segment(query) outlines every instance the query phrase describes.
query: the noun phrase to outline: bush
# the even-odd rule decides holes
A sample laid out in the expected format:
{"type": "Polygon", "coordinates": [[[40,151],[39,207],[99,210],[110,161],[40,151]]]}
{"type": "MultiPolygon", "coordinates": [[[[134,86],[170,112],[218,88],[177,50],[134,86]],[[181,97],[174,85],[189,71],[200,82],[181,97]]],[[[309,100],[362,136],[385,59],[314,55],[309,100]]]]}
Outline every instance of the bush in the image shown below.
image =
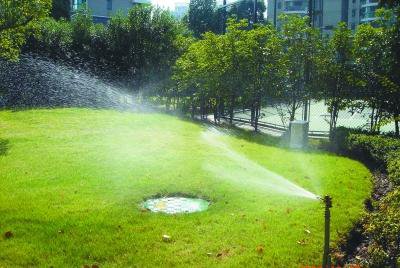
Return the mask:
{"type": "Polygon", "coordinates": [[[29,50],[35,52],[39,52],[44,55],[48,56],[52,58],[62,58],[69,54],[71,48],[72,42],[72,29],[69,22],[64,20],[56,21],[52,18],[48,18],[42,20],[37,26],[35,30],[30,37],[26,45],[25,50],[29,50]]]}
{"type": "Polygon", "coordinates": [[[376,211],[368,214],[364,219],[365,235],[370,238],[372,242],[369,246],[368,251],[368,266],[375,267],[388,267],[386,266],[396,267],[395,264],[399,261],[400,255],[400,214],[399,210],[400,206],[400,188],[397,188],[382,199],[376,211]]]}
{"type": "Polygon", "coordinates": [[[366,158],[373,161],[377,164],[387,166],[389,158],[392,154],[400,149],[400,140],[398,139],[377,135],[356,134],[350,133],[346,141],[349,150],[358,155],[362,158],[366,158]]]}
{"type": "Polygon", "coordinates": [[[337,127],[335,131],[335,134],[333,135],[334,139],[331,143],[331,148],[335,151],[343,153],[348,153],[348,148],[347,139],[350,134],[354,132],[354,130],[348,128],[342,127],[337,127]]]}
{"type": "Polygon", "coordinates": [[[350,135],[358,134],[373,135],[379,135],[379,133],[376,133],[372,132],[362,129],[355,129],[340,126],[336,128],[334,135],[334,139],[331,143],[331,148],[335,150],[337,152],[345,153],[349,153],[351,149],[349,148],[348,139],[350,135]]]}
{"type": "Polygon", "coordinates": [[[341,146],[346,148],[352,155],[362,160],[371,161],[380,168],[387,171],[390,181],[396,186],[400,186],[400,141],[399,139],[377,135],[355,134],[347,131],[347,138],[342,138],[344,141],[341,146]]]}
{"type": "Polygon", "coordinates": [[[334,148],[341,152],[373,164],[378,167],[387,171],[389,179],[395,187],[391,192],[377,203],[375,210],[366,213],[362,220],[364,233],[369,242],[366,260],[368,267],[396,267],[396,263],[400,261],[400,177],[400,140],[395,138],[379,135],[366,134],[359,130],[355,131],[344,128],[338,128],[335,134],[334,148]]]}
{"type": "Polygon", "coordinates": [[[185,44],[178,41],[182,39],[186,40],[184,35],[186,29],[175,20],[168,11],[163,10],[146,5],[139,5],[132,8],[126,16],[119,13],[113,16],[107,25],[94,24],[90,12],[84,9],[79,9],[69,21],[61,20],[57,21],[50,18],[43,19],[32,27],[27,45],[24,48],[24,52],[36,54],[58,60],[62,60],[75,66],[82,66],[105,78],[112,78],[119,81],[129,82],[133,85],[142,85],[150,81],[161,81],[168,80],[172,71],[173,64],[183,51],[181,45],[185,44]]]}
{"type": "Polygon", "coordinates": [[[400,186],[400,152],[398,148],[397,151],[391,153],[388,158],[387,163],[387,169],[389,177],[389,178],[394,185],[399,186],[400,186]]]}

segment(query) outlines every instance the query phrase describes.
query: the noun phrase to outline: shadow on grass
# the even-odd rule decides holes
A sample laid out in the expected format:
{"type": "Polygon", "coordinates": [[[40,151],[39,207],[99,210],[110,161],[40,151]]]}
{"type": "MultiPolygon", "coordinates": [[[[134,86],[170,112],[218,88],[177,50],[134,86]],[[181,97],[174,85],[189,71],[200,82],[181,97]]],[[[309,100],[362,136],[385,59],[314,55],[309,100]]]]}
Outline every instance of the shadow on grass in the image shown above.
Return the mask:
{"type": "Polygon", "coordinates": [[[9,148],[9,141],[4,139],[1,139],[0,137],[0,156],[2,155],[6,155],[9,148]]]}

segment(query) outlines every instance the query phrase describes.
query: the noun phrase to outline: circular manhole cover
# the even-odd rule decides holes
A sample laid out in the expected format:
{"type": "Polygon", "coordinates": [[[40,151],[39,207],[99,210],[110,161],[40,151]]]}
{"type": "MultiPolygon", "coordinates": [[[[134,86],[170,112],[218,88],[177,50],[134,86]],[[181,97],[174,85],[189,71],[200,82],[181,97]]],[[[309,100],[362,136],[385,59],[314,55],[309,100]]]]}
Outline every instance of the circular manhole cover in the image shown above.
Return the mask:
{"type": "Polygon", "coordinates": [[[178,197],[164,197],[160,198],[149,199],[143,202],[143,207],[153,212],[161,212],[169,214],[186,213],[190,213],[202,211],[207,210],[208,206],[209,206],[209,202],[203,199],[196,198],[178,197]]]}

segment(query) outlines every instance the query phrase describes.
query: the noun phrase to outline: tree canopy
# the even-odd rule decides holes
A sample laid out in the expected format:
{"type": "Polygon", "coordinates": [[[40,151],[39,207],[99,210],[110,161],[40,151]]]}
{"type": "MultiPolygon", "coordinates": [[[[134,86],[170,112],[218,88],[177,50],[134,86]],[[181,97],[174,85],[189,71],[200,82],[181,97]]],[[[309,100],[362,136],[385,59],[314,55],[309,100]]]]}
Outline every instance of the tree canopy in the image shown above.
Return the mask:
{"type": "Polygon", "coordinates": [[[52,4],[51,14],[53,18],[58,19],[62,18],[66,18],[66,19],[70,17],[70,11],[71,5],[70,0],[53,0],[53,6],[52,4]]]}
{"type": "Polygon", "coordinates": [[[189,27],[193,32],[196,37],[200,37],[204,33],[208,31],[214,31],[216,26],[215,10],[216,4],[216,0],[190,0],[189,6],[188,17],[188,23],[189,27]]]}
{"type": "Polygon", "coordinates": [[[51,0],[0,0],[0,57],[13,60],[17,59],[19,55],[21,47],[25,42],[25,35],[27,28],[34,22],[48,15],[51,7],[51,0]]]}
{"type": "MultiPolygon", "coordinates": [[[[242,0],[244,1],[239,1],[233,4],[232,5],[227,12],[229,17],[234,17],[239,20],[245,19],[249,19],[252,21],[254,18],[254,0],[242,0]]],[[[257,22],[264,22],[264,14],[266,10],[266,6],[263,0],[259,0],[258,2],[257,0],[257,22]]]]}

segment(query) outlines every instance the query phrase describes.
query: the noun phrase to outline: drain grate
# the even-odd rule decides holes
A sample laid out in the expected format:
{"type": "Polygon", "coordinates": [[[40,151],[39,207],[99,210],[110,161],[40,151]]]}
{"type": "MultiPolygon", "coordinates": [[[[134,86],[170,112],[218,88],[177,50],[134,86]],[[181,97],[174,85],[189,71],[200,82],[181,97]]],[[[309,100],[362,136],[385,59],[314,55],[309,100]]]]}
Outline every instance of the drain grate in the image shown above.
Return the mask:
{"type": "Polygon", "coordinates": [[[196,198],[176,197],[164,197],[162,198],[149,199],[143,202],[143,207],[153,212],[160,212],[170,214],[187,213],[191,213],[203,211],[208,209],[209,202],[203,199],[196,198]]]}

